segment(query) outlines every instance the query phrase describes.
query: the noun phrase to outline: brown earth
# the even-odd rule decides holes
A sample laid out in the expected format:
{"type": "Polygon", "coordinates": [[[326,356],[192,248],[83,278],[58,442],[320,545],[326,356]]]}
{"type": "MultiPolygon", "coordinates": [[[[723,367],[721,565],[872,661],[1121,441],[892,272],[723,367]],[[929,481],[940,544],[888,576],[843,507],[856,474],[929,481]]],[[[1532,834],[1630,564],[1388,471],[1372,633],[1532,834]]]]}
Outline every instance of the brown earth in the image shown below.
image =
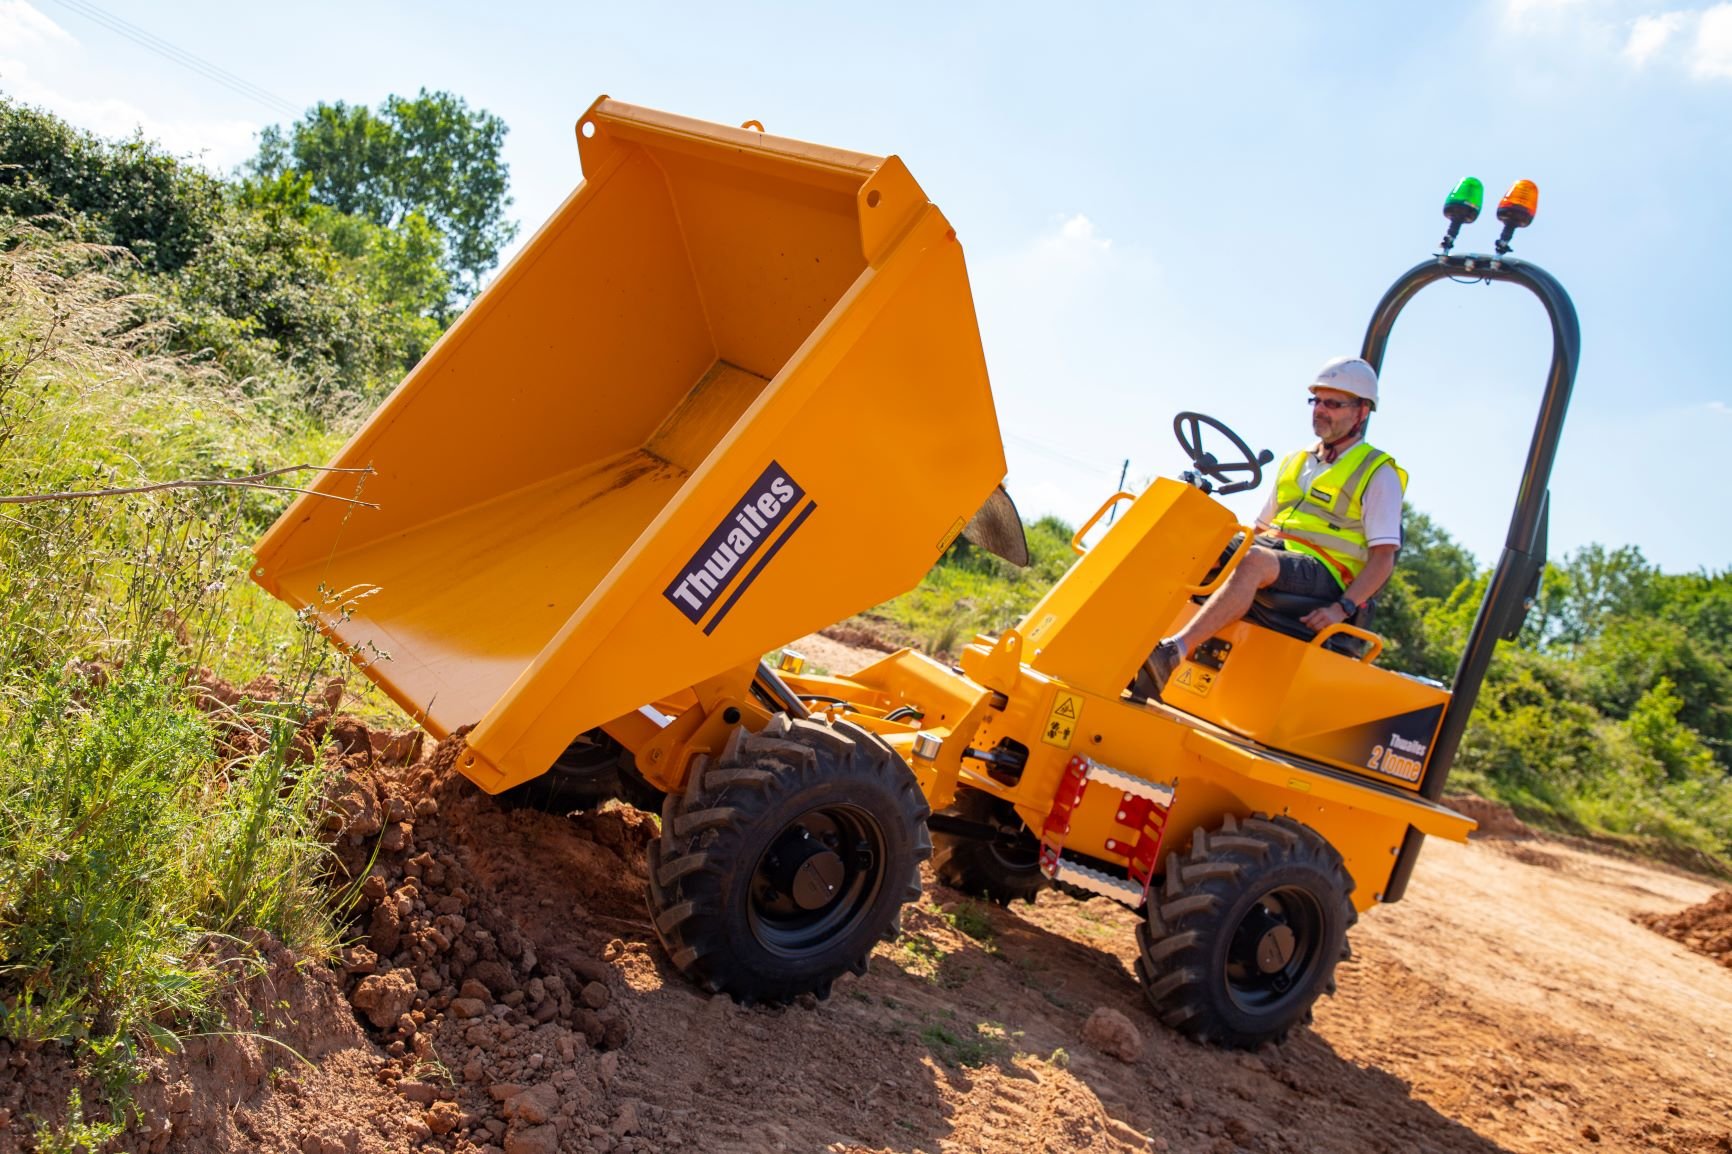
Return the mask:
{"type": "MultiPolygon", "coordinates": [[[[1406,900],[1362,916],[1336,997],[1320,1004],[1314,1025],[1252,1055],[1203,1048],[1163,1030],[1147,1012],[1132,969],[1134,914],[1101,897],[1083,903],[1053,891],[1007,912],[929,883],[898,941],[880,946],[867,977],[840,981],[830,1000],[750,1010],[694,990],[663,957],[643,910],[644,846],[655,831],[650,818],[618,805],[566,817],[500,806],[450,771],[451,743],[404,767],[351,718],[325,722],[346,749],[331,832],[344,863],[367,879],[357,912],[359,939],[337,967],[301,963],[274,942],[258,943],[265,962],[228,1007],[233,1032],[152,1060],[153,1076],[137,1093],[143,1116],[113,1149],[196,1152],[281,1151],[364,1154],[413,1149],[521,1154],[561,1151],[1518,1151],[1599,1150],[1732,1151],[1732,973],[1632,920],[1703,903],[1714,886],[1682,871],[1614,859],[1538,837],[1427,845],[1406,900]]],[[[31,1117],[56,1118],[74,1079],[62,1056],[0,1044],[0,1151],[33,1150],[31,1117]]]]}
{"type": "Polygon", "coordinates": [[[1679,942],[1727,967],[1732,967],[1732,890],[1723,890],[1711,896],[1708,900],[1672,915],[1643,914],[1636,917],[1639,922],[1679,942]]]}

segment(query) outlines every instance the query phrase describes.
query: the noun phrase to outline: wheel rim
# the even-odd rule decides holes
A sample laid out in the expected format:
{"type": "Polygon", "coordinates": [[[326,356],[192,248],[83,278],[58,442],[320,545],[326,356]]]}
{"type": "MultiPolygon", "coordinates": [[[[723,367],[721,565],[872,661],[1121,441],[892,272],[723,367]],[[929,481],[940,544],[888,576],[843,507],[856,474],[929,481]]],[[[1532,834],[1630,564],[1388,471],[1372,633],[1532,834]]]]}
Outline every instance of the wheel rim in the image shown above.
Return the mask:
{"type": "Polygon", "coordinates": [[[753,872],[748,907],[748,923],[759,943],[772,952],[784,956],[802,956],[853,930],[867,917],[882,886],[887,846],[881,825],[866,811],[849,804],[809,810],[781,830],[758,860],[753,872]]]}
{"type": "Polygon", "coordinates": [[[1325,911],[1312,893],[1297,887],[1281,887],[1265,893],[1251,905],[1232,934],[1226,961],[1226,981],[1230,998],[1241,1009],[1260,1013],[1277,1008],[1294,996],[1303,997],[1309,979],[1319,962],[1325,911]]]}

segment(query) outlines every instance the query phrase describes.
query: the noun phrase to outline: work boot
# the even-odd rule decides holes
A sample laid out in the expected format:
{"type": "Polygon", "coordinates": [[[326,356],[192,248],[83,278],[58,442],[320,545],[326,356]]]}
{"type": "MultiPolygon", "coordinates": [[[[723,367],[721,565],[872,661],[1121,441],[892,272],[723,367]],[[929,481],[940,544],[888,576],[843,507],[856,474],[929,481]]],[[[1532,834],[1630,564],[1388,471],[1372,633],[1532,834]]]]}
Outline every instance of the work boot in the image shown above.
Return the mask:
{"type": "Polygon", "coordinates": [[[1129,688],[1132,695],[1144,699],[1152,698],[1159,700],[1167,683],[1184,658],[1179,646],[1170,639],[1161,642],[1144,662],[1129,688]]]}

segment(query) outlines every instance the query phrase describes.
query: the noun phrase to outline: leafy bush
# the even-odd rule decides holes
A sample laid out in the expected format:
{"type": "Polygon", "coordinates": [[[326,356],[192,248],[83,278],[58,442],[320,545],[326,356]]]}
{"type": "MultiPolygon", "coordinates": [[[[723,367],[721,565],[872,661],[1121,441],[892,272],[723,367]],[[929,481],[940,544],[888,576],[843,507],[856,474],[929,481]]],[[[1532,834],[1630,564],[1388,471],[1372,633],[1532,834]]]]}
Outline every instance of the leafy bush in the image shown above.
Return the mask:
{"type": "Polygon", "coordinates": [[[919,586],[872,611],[873,615],[888,620],[930,654],[950,656],[980,633],[996,633],[1016,624],[1063,573],[1075,555],[1070,548],[1071,528],[1050,515],[1027,525],[1025,534],[1030,552],[1030,566],[1021,569],[959,538],[919,586]]]}
{"type": "Polygon", "coordinates": [[[183,266],[208,244],[224,210],[223,182],[195,167],[183,163],[140,136],[114,145],[72,127],[49,113],[23,106],[0,95],[0,213],[22,219],[53,216],[71,226],[74,239],[125,247],[149,273],[172,273],[183,266]]]}
{"type": "Polygon", "coordinates": [[[129,324],[161,351],[197,355],[254,389],[291,384],[304,406],[329,414],[370,404],[415,365],[450,320],[453,273],[447,271],[449,241],[425,213],[410,208],[383,222],[345,213],[314,200],[312,178],[291,172],[251,181],[226,182],[139,139],[112,144],[71,128],[56,118],[0,97],[0,213],[66,239],[114,247],[132,257],[109,270],[138,294],[129,324]]]}

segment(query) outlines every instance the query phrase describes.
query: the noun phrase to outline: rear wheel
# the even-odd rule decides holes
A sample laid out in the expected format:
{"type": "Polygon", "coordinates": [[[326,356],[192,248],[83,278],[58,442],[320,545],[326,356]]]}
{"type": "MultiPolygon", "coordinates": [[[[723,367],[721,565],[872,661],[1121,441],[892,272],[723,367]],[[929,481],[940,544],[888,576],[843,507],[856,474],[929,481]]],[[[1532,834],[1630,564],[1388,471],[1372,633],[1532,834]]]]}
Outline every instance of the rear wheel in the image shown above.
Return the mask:
{"type": "Polygon", "coordinates": [[[501,798],[507,805],[523,805],[556,814],[597,807],[609,799],[617,798],[645,812],[655,813],[660,811],[665,796],[639,773],[632,754],[598,728],[577,737],[544,774],[502,793],[501,798]]]}
{"type": "Polygon", "coordinates": [[[1008,803],[976,789],[960,789],[949,813],[973,823],[994,827],[995,838],[975,838],[940,832],[933,835],[935,873],[938,881],[972,896],[983,896],[1001,906],[1008,906],[1014,899],[1032,902],[1049,881],[1040,869],[1040,844],[1008,803]]]}
{"type": "Polygon", "coordinates": [[[778,715],[760,734],[737,730],[715,763],[694,765],[687,790],[667,796],[661,840],[651,846],[649,904],[657,933],[674,964],[708,990],[728,993],[743,1002],[782,1002],[807,992],[827,997],[833,980],[845,972],[864,974],[872,947],[898,932],[901,906],[920,895],[919,863],[932,853],[924,821],[930,810],[902,759],[872,733],[844,721],[833,724],[778,715]]]}
{"type": "Polygon", "coordinates": [[[1138,972],[1150,1002],[1163,1022],[1198,1040],[1247,1049],[1284,1037],[1293,1026],[1308,1020],[1313,1002],[1324,993],[1333,993],[1335,964],[1346,954],[1346,933],[1357,917],[1349,896],[1354,887],[1338,853],[1317,832],[1290,818],[1254,816],[1241,822],[1229,814],[1216,832],[1195,831],[1188,853],[1170,855],[1160,891],[1151,891],[1139,937],[1138,972]]]}

